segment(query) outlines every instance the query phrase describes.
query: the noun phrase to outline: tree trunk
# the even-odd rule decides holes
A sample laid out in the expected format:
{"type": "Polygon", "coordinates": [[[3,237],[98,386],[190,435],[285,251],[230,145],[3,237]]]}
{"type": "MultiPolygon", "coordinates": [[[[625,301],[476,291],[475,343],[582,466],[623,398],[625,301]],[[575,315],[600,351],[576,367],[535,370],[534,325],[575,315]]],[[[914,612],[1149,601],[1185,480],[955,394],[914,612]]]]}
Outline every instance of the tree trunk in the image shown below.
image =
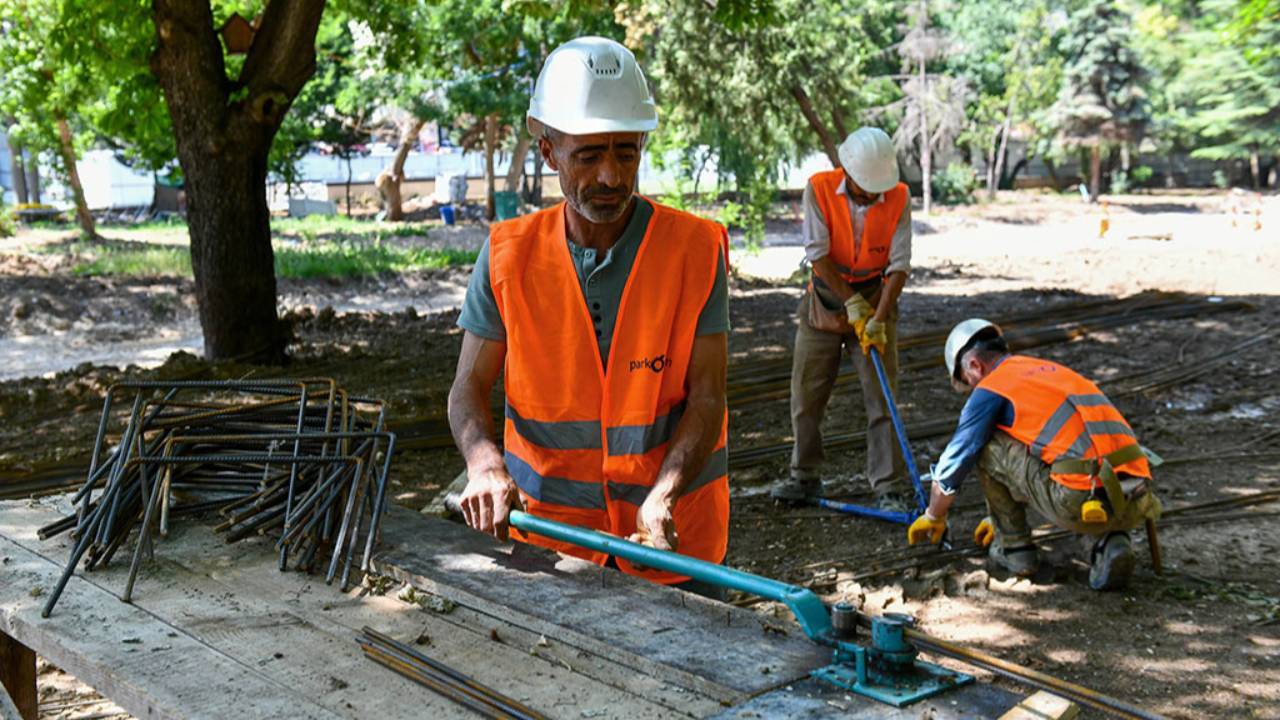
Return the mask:
{"type": "Polygon", "coordinates": [[[1056,170],[1054,163],[1050,158],[1046,157],[1044,163],[1052,184],[1055,191],[1059,190],[1061,186],[1059,178],[1057,177],[1056,170]]]}
{"type": "Polygon", "coordinates": [[[425,124],[424,120],[414,118],[405,126],[391,167],[380,173],[375,183],[382,197],[386,219],[390,221],[402,221],[404,217],[402,206],[401,186],[404,179],[404,167],[409,153],[417,143],[418,135],[425,124]]]}
{"type": "Polygon", "coordinates": [[[207,358],[279,363],[284,360],[285,334],[276,314],[276,286],[266,192],[268,155],[273,139],[290,104],[315,70],[315,38],[324,6],[323,0],[267,1],[254,41],[236,83],[229,82],[209,3],[186,0],[153,0],[152,11],[158,39],[151,66],[166,99],[185,183],[193,274],[207,358]]]}
{"type": "Polygon", "coordinates": [[[999,135],[1001,126],[997,126],[996,131],[989,145],[986,168],[987,182],[987,189],[988,199],[994,200],[996,196],[996,188],[997,178],[995,170],[996,155],[998,151],[999,143],[999,135]]]}
{"type": "Polygon", "coordinates": [[[1174,188],[1176,184],[1175,173],[1176,168],[1175,165],[1174,153],[1172,149],[1166,154],[1167,170],[1165,181],[1165,187],[1169,189],[1174,188]]]}
{"type": "Polygon", "coordinates": [[[532,137],[521,125],[517,131],[517,142],[512,154],[511,160],[505,182],[505,191],[510,192],[519,192],[523,178],[525,162],[532,144],[532,137]]]}
{"type": "Polygon", "coordinates": [[[1261,189],[1261,181],[1260,160],[1258,151],[1255,147],[1250,150],[1249,162],[1253,188],[1256,192],[1261,189]]]}
{"type": "Polygon", "coordinates": [[[11,162],[11,166],[15,196],[18,204],[24,204],[29,203],[26,180],[26,169],[24,163],[22,150],[11,143],[9,146],[11,162]]]}
{"type": "Polygon", "coordinates": [[[1003,177],[1003,166],[1006,161],[1008,140],[1011,130],[1014,105],[1016,94],[1012,94],[1006,109],[1005,118],[1000,131],[999,146],[995,159],[995,182],[989,189],[989,198],[994,200],[1000,183],[1003,177]]]}
{"type": "Polygon", "coordinates": [[[345,183],[345,194],[346,216],[352,218],[352,203],[351,198],[352,168],[351,155],[348,153],[345,157],[347,168],[347,175],[345,183]]]}
{"type": "Polygon", "coordinates": [[[42,203],[41,181],[39,171],[39,162],[38,155],[33,153],[30,157],[30,161],[26,164],[27,178],[26,182],[29,202],[37,205],[42,203]]]}
{"type": "Polygon", "coordinates": [[[923,212],[923,216],[929,216],[931,208],[931,141],[928,129],[928,121],[926,108],[928,94],[926,68],[926,63],[922,55],[919,64],[919,76],[921,84],[921,95],[919,108],[920,124],[920,134],[923,212]]]}
{"type": "Polygon", "coordinates": [[[814,110],[811,100],[803,88],[798,85],[793,85],[790,89],[792,95],[798,104],[803,116],[820,139],[825,153],[835,169],[841,167],[837,147],[828,128],[822,122],[814,110]]]}
{"type": "Polygon", "coordinates": [[[496,151],[497,131],[497,113],[492,113],[485,117],[484,134],[485,172],[486,200],[485,216],[487,220],[492,221],[496,218],[495,197],[495,161],[494,156],[496,151]]]}
{"type": "Polygon", "coordinates": [[[1120,159],[1121,169],[1127,176],[1131,168],[1131,151],[1127,142],[1122,142],[1120,146],[1120,159]]]}
{"type": "Polygon", "coordinates": [[[60,147],[65,170],[67,174],[68,182],[71,187],[76,208],[77,221],[84,236],[90,238],[96,237],[96,230],[94,220],[88,207],[78,172],[72,135],[67,120],[63,117],[58,117],[57,122],[60,139],[60,147]]]}
{"type": "Polygon", "coordinates": [[[838,107],[832,108],[832,118],[833,124],[842,143],[849,133],[842,113],[838,107]]]}
{"type": "Polygon", "coordinates": [[[1096,202],[1100,192],[1101,170],[1101,147],[1099,143],[1095,143],[1090,149],[1089,158],[1089,186],[1090,202],[1096,202]]]}

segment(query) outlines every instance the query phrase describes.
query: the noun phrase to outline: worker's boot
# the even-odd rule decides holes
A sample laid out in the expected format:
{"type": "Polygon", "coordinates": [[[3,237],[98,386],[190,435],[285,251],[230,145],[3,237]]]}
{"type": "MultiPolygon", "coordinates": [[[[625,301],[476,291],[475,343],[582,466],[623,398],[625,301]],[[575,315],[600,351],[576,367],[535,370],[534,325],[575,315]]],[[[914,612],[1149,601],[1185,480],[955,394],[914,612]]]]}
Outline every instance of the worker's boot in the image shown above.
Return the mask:
{"type": "Polygon", "coordinates": [[[990,546],[988,553],[988,562],[998,568],[1018,577],[1031,577],[1039,567],[1040,560],[1038,550],[1035,545],[1031,544],[1006,549],[998,537],[990,546]]]}
{"type": "Polygon", "coordinates": [[[822,495],[823,485],[820,477],[798,477],[793,475],[786,479],[776,482],[770,491],[771,497],[779,501],[791,504],[802,504],[819,499],[822,495]]]}
{"type": "Polygon", "coordinates": [[[1134,571],[1136,561],[1128,534],[1123,532],[1114,532],[1108,534],[1094,544],[1090,556],[1089,586],[1093,589],[1101,591],[1122,589],[1127,585],[1134,571]]]}

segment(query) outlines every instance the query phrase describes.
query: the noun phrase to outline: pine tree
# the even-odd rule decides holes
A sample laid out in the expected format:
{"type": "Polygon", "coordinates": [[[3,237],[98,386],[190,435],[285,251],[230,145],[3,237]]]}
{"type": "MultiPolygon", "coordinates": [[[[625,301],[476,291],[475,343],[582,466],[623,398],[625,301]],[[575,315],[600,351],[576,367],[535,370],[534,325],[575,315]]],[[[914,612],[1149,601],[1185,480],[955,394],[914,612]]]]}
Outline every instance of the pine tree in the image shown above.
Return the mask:
{"type": "Polygon", "coordinates": [[[1092,0],[1071,16],[1063,48],[1067,58],[1062,87],[1054,111],[1055,121],[1059,129],[1059,141],[1066,146],[1088,148],[1090,156],[1089,187],[1091,199],[1096,199],[1100,189],[1102,156],[1117,145],[1127,158],[1127,149],[1141,140],[1150,119],[1144,83],[1148,74],[1135,50],[1131,17],[1112,0],[1092,0]]]}

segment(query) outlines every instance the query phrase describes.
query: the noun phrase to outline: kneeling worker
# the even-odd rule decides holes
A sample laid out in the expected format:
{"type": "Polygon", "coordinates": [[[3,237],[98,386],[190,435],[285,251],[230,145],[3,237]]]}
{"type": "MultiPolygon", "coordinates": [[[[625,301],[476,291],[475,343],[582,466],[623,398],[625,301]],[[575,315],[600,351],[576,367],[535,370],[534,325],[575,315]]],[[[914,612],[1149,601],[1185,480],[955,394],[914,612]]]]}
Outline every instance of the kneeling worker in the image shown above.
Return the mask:
{"type": "MultiPolygon", "coordinates": [[[[727,232],[718,224],[654,203],[634,192],[647,133],[657,126],[657,114],[646,81],[631,52],[611,39],[581,37],[557,48],[544,63],[528,112],[528,125],[547,164],[556,171],[566,201],[539,212],[494,225],[478,257],[458,323],[465,331],[449,405],[450,428],[467,465],[468,482],[460,502],[468,525],[505,540],[510,508],[518,501],[535,516],[626,537],[715,563],[723,562],[727,546],[729,506],[726,447],[727,306],[727,232]],[[500,373],[504,374],[505,416],[502,449],[495,442],[490,393],[500,373]]],[[[512,530],[514,537],[652,580],[716,597],[720,590],[678,575],[638,567],[606,555],[512,530]]]]}
{"type": "Polygon", "coordinates": [[[1096,590],[1119,589],[1127,583],[1136,564],[1127,530],[1158,516],[1161,508],[1150,487],[1151,473],[1148,461],[1129,424],[1095,384],[1066,367],[1046,360],[1011,354],[998,326],[977,318],[958,323],[945,343],[945,363],[956,390],[973,391],[961,412],[958,428],[932,471],[933,483],[929,508],[908,530],[909,543],[941,541],[948,511],[961,482],[972,468],[977,468],[989,513],[974,532],[976,542],[988,546],[991,562],[1017,576],[1030,576],[1040,564],[1025,512],[1028,506],[1058,527],[1089,537],[1089,586],[1096,590]]]}

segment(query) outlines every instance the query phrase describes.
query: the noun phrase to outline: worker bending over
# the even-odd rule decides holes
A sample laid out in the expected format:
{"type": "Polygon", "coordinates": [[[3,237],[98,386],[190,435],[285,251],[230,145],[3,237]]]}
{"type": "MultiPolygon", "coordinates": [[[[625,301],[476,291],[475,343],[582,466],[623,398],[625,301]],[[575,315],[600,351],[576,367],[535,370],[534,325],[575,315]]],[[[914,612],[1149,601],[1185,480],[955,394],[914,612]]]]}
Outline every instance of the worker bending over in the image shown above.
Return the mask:
{"type": "MultiPolygon", "coordinates": [[[[468,525],[506,540],[509,509],[518,501],[532,515],[633,539],[715,563],[723,562],[727,546],[729,499],[727,472],[727,233],[721,225],[652,202],[634,193],[647,133],[657,128],[657,113],[644,76],[631,52],[612,40],[586,36],[561,45],[548,57],[535,86],[526,121],[546,163],[556,171],[565,200],[550,209],[494,225],[476,263],[458,323],[465,331],[449,405],[450,426],[467,466],[468,482],[460,502],[468,525]],[[499,374],[504,372],[505,410],[503,449],[495,443],[490,393],[499,374]]],[[[633,566],[626,561],[514,530],[515,538],[663,583],[718,597],[720,590],[674,574],[633,566]]]]}
{"type": "Polygon", "coordinates": [[[822,496],[821,466],[825,458],[820,426],[837,377],[843,348],[860,347],[861,352],[850,352],[860,383],[867,420],[867,478],[882,510],[905,511],[911,509],[903,462],[884,395],[868,353],[871,346],[879,350],[891,387],[896,390],[897,362],[897,301],[910,272],[911,238],[910,198],[906,185],[900,182],[896,154],[889,136],[877,128],[863,127],[848,136],[838,150],[841,168],[816,173],[805,187],[803,232],[806,256],[813,274],[799,307],[791,379],[791,412],[794,440],[789,477],[773,486],[772,497],[795,504],[822,496]]]}
{"type": "Polygon", "coordinates": [[[999,327],[979,318],[958,323],[945,343],[945,364],[956,389],[972,392],[961,412],[958,428],[932,471],[933,484],[929,509],[909,527],[908,542],[939,542],[946,527],[946,515],[963,480],[971,469],[977,468],[989,514],[974,531],[975,542],[990,547],[989,556],[994,565],[1018,576],[1029,576],[1038,569],[1039,560],[1026,515],[1027,506],[1060,528],[1083,535],[1089,551],[1089,586],[1096,590],[1119,589],[1127,583],[1136,564],[1127,531],[1148,519],[1158,519],[1161,507],[1151,488],[1151,471],[1145,454],[1127,421],[1094,383],[1060,364],[1010,353],[999,327]]]}

